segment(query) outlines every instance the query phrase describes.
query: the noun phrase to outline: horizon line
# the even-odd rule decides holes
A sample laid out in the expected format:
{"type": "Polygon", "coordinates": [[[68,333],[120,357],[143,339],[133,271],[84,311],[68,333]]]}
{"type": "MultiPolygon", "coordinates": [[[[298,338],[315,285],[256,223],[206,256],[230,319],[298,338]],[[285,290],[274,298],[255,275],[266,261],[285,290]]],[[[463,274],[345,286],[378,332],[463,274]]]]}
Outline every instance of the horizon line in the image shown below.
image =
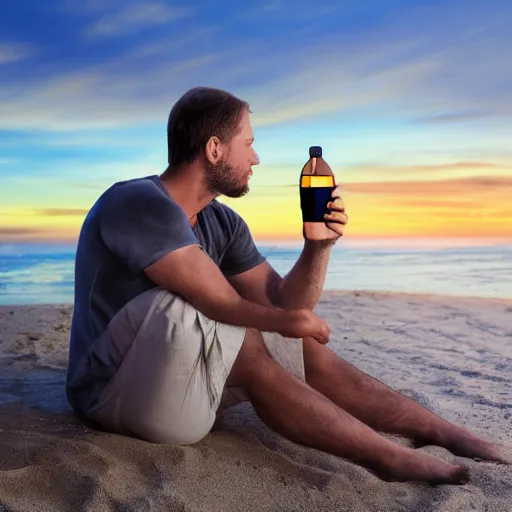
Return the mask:
{"type": "MultiPolygon", "coordinates": [[[[421,248],[448,248],[481,247],[512,245],[512,237],[478,237],[419,236],[415,237],[393,236],[379,236],[341,237],[332,248],[336,250],[347,248],[404,248],[408,249],[421,248]]],[[[35,240],[18,240],[0,241],[0,256],[9,254],[11,250],[26,248],[45,248],[49,250],[68,249],[76,249],[78,240],[60,239],[43,240],[37,239],[35,240]]],[[[257,247],[285,247],[293,248],[302,247],[305,239],[279,239],[252,237],[257,247]]]]}

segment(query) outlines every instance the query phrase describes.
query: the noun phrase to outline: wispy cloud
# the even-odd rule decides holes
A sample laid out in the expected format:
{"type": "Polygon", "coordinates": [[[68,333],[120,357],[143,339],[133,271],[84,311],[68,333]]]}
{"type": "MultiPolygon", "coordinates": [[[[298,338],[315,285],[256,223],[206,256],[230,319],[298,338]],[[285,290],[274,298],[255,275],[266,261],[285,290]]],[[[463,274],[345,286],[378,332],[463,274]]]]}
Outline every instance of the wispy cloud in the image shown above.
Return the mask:
{"type": "Polygon", "coordinates": [[[195,28],[190,30],[185,34],[178,37],[176,36],[157,39],[139,46],[126,52],[116,63],[118,65],[122,62],[124,58],[125,62],[159,56],[168,56],[177,51],[187,50],[192,45],[198,41],[211,41],[211,37],[218,33],[220,27],[212,25],[204,28],[195,28]]]}
{"type": "Polygon", "coordinates": [[[29,85],[20,90],[19,86],[3,89],[0,93],[0,101],[2,96],[14,98],[3,105],[0,114],[0,128],[19,130],[30,129],[42,129],[48,131],[57,131],[116,128],[158,122],[164,122],[171,106],[186,85],[192,86],[193,80],[198,78],[204,68],[221,56],[213,54],[174,62],[168,62],[157,65],[147,74],[132,75],[127,69],[116,69],[115,65],[94,67],[89,69],[58,75],[36,85],[29,85]],[[173,76],[172,84],[162,85],[169,76],[173,76]]]}
{"type": "Polygon", "coordinates": [[[72,243],[76,246],[78,231],[76,227],[64,229],[51,227],[35,228],[10,228],[0,227],[0,243],[5,244],[21,242],[48,242],[53,243],[61,241],[64,243],[72,243]]]}
{"type": "Polygon", "coordinates": [[[423,117],[417,119],[413,119],[410,121],[414,123],[425,124],[436,124],[453,123],[469,121],[476,120],[496,115],[496,112],[476,111],[470,111],[466,112],[452,112],[438,115],[423,117]]]}
{"type": "Polygon", "coordinates": [[[265,85],[264,94],[260,93],[258,84],[248,90],[249,95],[256,98],[255,117],[261,125],[278,123],[340,112],[353,112],[357,110],[367,113],[374,108],[375,117],[385,117],[391,108],[395,117],[427,124],[439,124],[467,120],[475,121],[496,116],[512,116],[512,93],[507,85],[512,77],[512,73],[503,60],[502,48],[512,42],[511,36],[486,34],[476,41],[459,44],[447,44],[443,47],[426,48],[422,42],[411,40],[407,43],[395,39],[376,41],[346,50],[341,44],[312,49],[305,54],[287,59],[293,63],[307,63],[302,68],[292,69],[265,85]],[[480,59],[472,60],[471,53],[480,53],[480,59]]]}
{"type": "Polygon", "coordinates": [[[0,127],[11,129],[42,128],[46,130],[67,130],[107,128],[164,121],[171,106],[187,88],[200,84],[227,88],[250,101],[256,111],[253,117],[255,126],[266,126],[308,117],[390,101],[403,95],[412,84],[421,81],[437,64],[426,61],[399,64],[361,76],[353,67],[355,60],[364,66],[365,55],[361,54],[355,59],[336,60],[333,49],[327,58],[312,64],[311,50],[288,50],[269,52],[272,44],[268,42],[254,48],[240,47],[172,60],[160,59],[150,65],[146,61],[144,73],[134,73],[134,61],[125,57],[78,71],[61,74],[37,83],[4,89],[0,95],[10,98],[0,113],[0,127]],[[266,79],[264,71],[268,66],[282,70],[278,78],[266,79]],[[233,80],[256,84],[246,87],[229,85],[233,80]]]}
{"type": "Polygon", "coordinates": [[[141,29],[156,25],[167,23],[191,15],[192,11],[189,7],[170,6],[164,3],[156,2],[145,2],[139,3],[128,4],[116,13],[103,15],[100,19],[86,27],[86,35],[94,37],[99,36],[113,36],[127,33],[131,33],[135,30],[141,29]]]}
{"type": "Polygon", "coordinates": [[[345,15],[356,12],[356,9],[363,10],[368,7],[362,7],[357,0],[347,0],[338,3],[320,0],[270,0],[262,2],[258,2],[254,7],[244,8],[237,16],[242,19],[257,18],[273,21],[285,19],[290,22],[290,19],[311,21],[326,15],[331,15],[335,13],[345,15]]]}
{"type": "Polygon", "coordinates": [[[351,166],[351,168],[369,171],[392,172],[395,174],[399,174],[415,172],[424,172],[424,173],[440,171],[444,172],[454,170],[470,170],[493,169],[508,169],[512,170],[512,165],[498,164],[491,162],[467,161],[463,161],[459,162],[455,162],[434,164],[427,164],[405,165],[400,166],[381,163],[361,164],[351,166]]]}
{"type": "Polygon", "coordinates": [[[32,228],[21,228],[17,227],[13,228],[7,227],[0,227],[0,237],[7,236],[7,237],[14,236],[22,236],[35,234],[39,232],[39,230],[32,228]]]}
{"type": "Polygon", "coordinates": [[[425,181],[367,182],[369,183],[348,183],[344,185],[344,189],[349,193],[356,193],[382,195],[399,195],[406,196],[410,195],[432,197],[461,196],[469,192],[484,193],[489,191],[498,192],[501,194],[512,196],[512,177],[500,176],[494,176],[492,177],[474,177],[457,179],[425,181]]]}
{"type": "Polygon", "coordinates": [[[33,212],[38,215],[45,216],[53,217],[60,216],[85,216],[88,211],[87,209],[71,208],[49,208],[45,209],[40,209],[33,212]]]}
{"type": "Polygon", "coordinates": [[[31,56],[34,50],[31,46],[23,44],[17,43],[0,43],[0,65],[4,65],[24,60],[31,56]]]}
{"type": "MultiPolygon", "coordinates": [[[[338,34],[326,34],[303,40],[301,45],[276,44],[281,40],[271,37],[252,42],[249,35],[232,46],[221,29],[203,46],[168,56],[165,52],[166,40],[148,41],[102,63],[70,71],[45,79],[3,88],[0,97],[4,103],[0,115],[0,128],[17,129],[70,130],[108,128],[165,122],[169,108],[187,88],[201,84],[227,88],[248,100],[253,106],[255,126],[267,126],[347,113],[385,118],[390,117],[440,125],[474,116],[512,115],[512,92],[508,84],[512,75],[503,51],[512,41],[508,30],[481,22],[477,39],[470,28],[462,26],[454,38],[451,33],[423,33],[420,37],[406,36],[393,24],[360,40],[350,39],[338,34]]],[[[113,35],[165,22],[187,14],[183,9],[156,2],[116,4],[105,11],[88,29],[90,34],[113,35]]]]}
{"type": "Polygon", "coordinates": [[[254,106],[254,118],[256,126],[265,126],[294,121],[300,119],[315,118],[322,115],[367,108],[376,105],[384,105],[405,96],[418,85],[427,80],[440,67],[438,62],[420,57],[404,61],[399,56],[409,44],[386,44],[378,48],[359,47],[352,50],[351,55],[344,51],[343,45],[333,45],[331,48],[326,40],[322,48],[307,48],[300,53],[292,52],[284,58],[279,56],[274,64],[283,66],[283,73],[275,79],[267,80],[264,89],[258,84],[245,88],[242,94],[251,99],[254,106]],[[387,64],[374,66],[379,57],[387,64]],[[288,64],[278,64],[278,58],[282,59],[288,64]]]}
{"type": "Polygon", "coordinates": [[[482,205],[482,201],[476,200],[469,200],[465,198],[461,200],[453,199],[437,200],[439,199],[419,199],[415,198],[413,199],[406,199],[395,201],[394,205],[399,207],[421,209],[446,209],[450,210],[478,208],[482,205]]]}

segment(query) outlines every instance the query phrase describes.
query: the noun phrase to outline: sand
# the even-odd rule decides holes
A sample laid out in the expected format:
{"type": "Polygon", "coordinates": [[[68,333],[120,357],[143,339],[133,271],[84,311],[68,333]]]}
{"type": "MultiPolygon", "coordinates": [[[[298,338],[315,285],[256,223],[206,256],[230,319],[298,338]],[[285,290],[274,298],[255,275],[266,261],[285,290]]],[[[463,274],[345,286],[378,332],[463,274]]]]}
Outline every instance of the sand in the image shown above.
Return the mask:
{"type": "MultiPolygon", "coordinates": [[[[160,446],[118,435],[103,433],[74,418],[65,399],[64,384],[71,305],[47,306],[8,306],[0,307],[0,511],[95,511],[246,511],[465,511],[512,511],[512,467],[456,457],[443,448],[427,446],[420,449],[444,460],[469,466],[472,480],[465,486],[432,486],[416,483],[385,483],[361,467],[339,458],[294,444],[269,430],[257,417],[250,404],[241,404],[227,411],[222,422],[201,443],[186,447],[160,446]]],[[[427,405],[440,415],[488,439],[512,445],[512,301],[387,293],[325,292],[316,310],[332,326],[331,349],[364,371],[427,405]]],[[[407,444],[407,440],[396,438],[397,442],[407,444]]]]}

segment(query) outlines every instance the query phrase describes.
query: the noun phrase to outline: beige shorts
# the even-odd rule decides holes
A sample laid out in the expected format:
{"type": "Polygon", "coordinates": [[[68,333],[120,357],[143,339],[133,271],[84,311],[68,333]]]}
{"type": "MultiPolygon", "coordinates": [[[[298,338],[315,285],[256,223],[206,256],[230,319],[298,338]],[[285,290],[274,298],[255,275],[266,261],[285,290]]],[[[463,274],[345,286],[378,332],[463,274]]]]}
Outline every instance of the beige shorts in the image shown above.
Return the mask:
{"type": "MultiPolygon", "coordinates": [[[[101,341],[120,363],[116,372],[101,395],[98,403],[87,412],[86,416],[100,424],[105,429],[158,443],[175,444],[192,444],[202,439],[211,429],[218,414],[227,408],[247,400],[248,396],[242,388],[226,387],[226,381],[245,338],[246,328],[224,324],[211,320],[181,298],[161,288],[155,288],[138,296],[125,306],[113,317],[101,341]]],[[[302,344],[302,340],[285,338],[276,333],[262,332],[263,340],[270,354],[282,366],[301,380],[305,380],[302,344]]]]}

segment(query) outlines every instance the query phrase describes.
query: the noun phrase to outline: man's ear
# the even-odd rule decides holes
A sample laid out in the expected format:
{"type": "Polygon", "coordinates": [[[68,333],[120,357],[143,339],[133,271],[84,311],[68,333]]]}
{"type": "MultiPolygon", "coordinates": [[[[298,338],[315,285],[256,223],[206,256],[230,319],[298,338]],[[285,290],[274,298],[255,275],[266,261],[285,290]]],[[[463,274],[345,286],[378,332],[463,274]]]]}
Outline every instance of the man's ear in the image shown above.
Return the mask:
{"type": "Polygon", "coordinates": [[[222,158],[223,154],[223,147],[219,138],[213,135],[207,142],[205,149],[205,154],[206,158],[210,163],[216,165],[222,158]]]}

